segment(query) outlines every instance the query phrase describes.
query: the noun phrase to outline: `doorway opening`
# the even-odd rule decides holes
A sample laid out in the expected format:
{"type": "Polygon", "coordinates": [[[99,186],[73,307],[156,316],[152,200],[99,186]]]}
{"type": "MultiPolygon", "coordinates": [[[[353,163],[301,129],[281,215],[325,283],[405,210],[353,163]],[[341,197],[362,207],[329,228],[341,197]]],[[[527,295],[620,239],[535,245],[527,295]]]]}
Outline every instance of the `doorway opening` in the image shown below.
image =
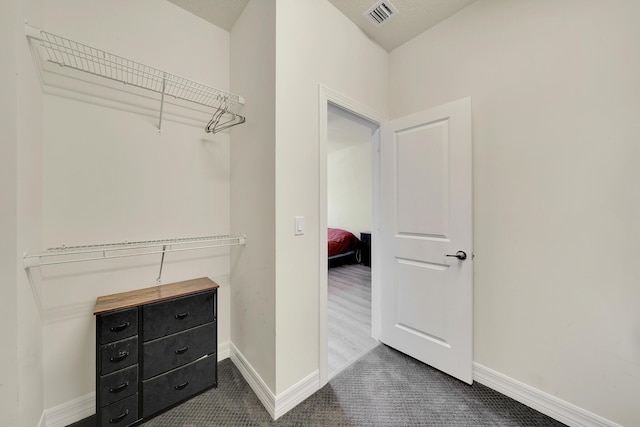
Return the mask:
{"type": "MultiPolygon", "coordinates": [[[[371,202],[371,257],[370,278],[371,322],[370,335],[377,343],[380,326],[380,310],[379,295],[380,291],[379,250],[377,246],[376,231],[379,226],[380,199],[379,194],[380,183],[379,178],[379,169],[380,125],[386,120],[386,116],[320,84],[319,89],[318,122],[319,132],[319,181],[318,220],[319,246],[318,250],[319,280],[318,286],[319,292],[319,308],[318,312],[319,322],[319,357],[318,362],[319,388],[328,383],[329,377],[328,361],[329,357],[328,318],[328,227],[328,196],[327,192],[329,107],[333,108],[331,113],[339,114],[341,118],[353,121],[369,128],[369,145],[371,154],[371,179],[369,187],[371,202]]],[[[334,374],[340,369],[347,367],[348,363],[340,365],[334,374]]],[[[359,233],[365,230],[355,230],[359,233]]]]}
{"type": "Polygon", "coordinates": [[[328,250],[327,301],[328,376],[332,378],[375,346],[377,342],[372,333],[371,277],[371,250],[373,211],[373,181],[374,153],[372,139],[378,126],[330,103],[327,108],[327,232],[328,250]]]}
{"type": "Polygon", "coordinates": [[[388,121],[380,114],[320,85],[319,89],[319,267],[319,386],[324,386],[329,379],[327,239],[328,213],[327,175],[329,106],[338,107],[338,113],[350,113],[363,123],[371,125],[372,174],[371,249],[371,336],[400,351],[470,384],[472,380],[473,257],[461,256],[460,253],[472,253],[472,191],[471,98],[465,98],[388,121]],[[428,288],[419,285],[429,283],[428,288]]]}

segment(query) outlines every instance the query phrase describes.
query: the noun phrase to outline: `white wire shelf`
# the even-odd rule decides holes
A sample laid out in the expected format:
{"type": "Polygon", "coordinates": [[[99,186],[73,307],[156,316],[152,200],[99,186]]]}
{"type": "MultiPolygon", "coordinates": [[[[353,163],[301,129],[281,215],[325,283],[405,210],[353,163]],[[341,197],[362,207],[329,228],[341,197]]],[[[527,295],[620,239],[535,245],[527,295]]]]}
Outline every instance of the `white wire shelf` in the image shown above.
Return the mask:
{"type": "Polygon", "coordinates": [[[196,250],[242,245],[246,245],[246,236],[218,235],[214,236],[206,236],[127,242],[89,245],[65,246],[50,248],[40,253],[24,255],[24,269],[36,267],[51,265],[129,257],[154,254],[163,254],[169,252],[196,250]]]}
{"type": "Polygon", "coordinates": [[[161,130],[164,97],[168,96],[214,109],[213,116],[224,113],[226,119],[221,122],[220,128],[206,128],[208,132],[214,133],[234,125],[244,123],[245,117],[238,114],[245,102],[243,97],[202,84],[176,75],[93,47],[26,25],[25,30],[27,37],[36,41],[44,53],[43,58],[49,62],[136,87],[144,89],[160,94],[160,116],[157,130],[161,130]]]}

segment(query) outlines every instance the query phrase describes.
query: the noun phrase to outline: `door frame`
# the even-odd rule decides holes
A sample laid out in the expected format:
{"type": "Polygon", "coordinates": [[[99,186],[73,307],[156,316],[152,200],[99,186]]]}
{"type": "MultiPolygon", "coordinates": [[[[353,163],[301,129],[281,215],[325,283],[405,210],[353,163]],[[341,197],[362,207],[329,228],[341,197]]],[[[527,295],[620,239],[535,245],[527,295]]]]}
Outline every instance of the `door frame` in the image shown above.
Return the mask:
{"type": "MultiPolygon", "coordinates": [[[[319,106],[318,111],[319,121],[318,125],[319,137],[319,198],[318,202],[319,252],[319,384],[320,388],[328,383],[328,333],[327,329],[328,315],[328,282],[327,215],[327,195],[328,107],[332,104],[363,119],[379,126],[388,119],[385,115],[331,89],[319,83],[319,106]]],[[[379,128],[372,137],[372,233],[379,229],[380,205],[380,133],[379,128]]],[[[380,307],[379,303],[380,281],[379,269],[375,268],[379,263],[378,257],[380,252],[377,247],[379,240],[372,237],[372,300],[371,304],[372,312],[372,336],[377,340],[379,335],[380,325],[380,307]]]]}

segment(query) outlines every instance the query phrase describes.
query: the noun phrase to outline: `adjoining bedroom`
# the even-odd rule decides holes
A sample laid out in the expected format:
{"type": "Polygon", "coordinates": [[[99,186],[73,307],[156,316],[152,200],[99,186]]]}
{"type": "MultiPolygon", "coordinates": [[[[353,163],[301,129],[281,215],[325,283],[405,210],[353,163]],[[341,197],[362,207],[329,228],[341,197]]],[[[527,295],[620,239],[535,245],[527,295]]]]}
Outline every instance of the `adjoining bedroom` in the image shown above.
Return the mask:
{"type": "Polygon", "coordinates": [[[330,379],[369,351],[377,342],[371,335],[371,248],[372,212],[372,148],[371,137],[376,127],[361,118],[329,104],[328,115],[327,153],[328,263],[328,373],[330,379]]]}

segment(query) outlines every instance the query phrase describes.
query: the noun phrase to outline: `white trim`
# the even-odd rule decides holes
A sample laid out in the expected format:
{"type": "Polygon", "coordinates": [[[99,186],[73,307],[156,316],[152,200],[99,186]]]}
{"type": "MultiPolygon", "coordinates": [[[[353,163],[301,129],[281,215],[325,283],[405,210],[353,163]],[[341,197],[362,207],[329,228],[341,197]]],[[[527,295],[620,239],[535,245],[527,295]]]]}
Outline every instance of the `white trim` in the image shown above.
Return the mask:
{"type": "MultiPolygon", "coordinates": [[[[622,427],[622,426],[570,403],[474,362],[474,380],[521,403],[572,427],[622,427]]],[[[277,419],[320,389],[319,371],[315,371],[287,390],[275,396],[250,364],[231,342],[226,342],[219,346],[219,360],[230,357],[272,418],[277,419]],[[230,354],[222,357],[225,347],[230,354]]],[[[38,427],[64,427],[95,414],[95,393],[93,392],[43,411],[38,427]]]]}
{"type": "Polygon", "coordinates": [[[230,345],[230,341],[227,341],[222,343],[218,343],[218,352],[217,350],[218,355],[217,358],[218,362],[219,362],[230,357],[231,352],[230,345]]]}
{"type": "Polygon", "coordinates": [[[321,84],[319,84],[320,96],[327,101],[344,109],[368,121],[379,125],[388,120],[386,115],[375,110],[321,84]]]}
{"type": "MultiPolygon", "coordinates": [[[[93,415],[96,413],[95,400],[95,391],[88,394],[64,403],[55,407],[47,409],[43,413],[40,421],[37,427],[64,427],[93,415]]],[[[226,359],[230,357],[230,341],[218,343],[218,361],[226,359]]]]}
{"type": "Polygon", "coordinates": [[[276,396],[275,401],[275,415],[274,419],[278,419],[280,417],[320,389],[319,372],[320,371],[314,371],[296,384],[276,396]]]}
{"type": "Polygon", "coordinates": [[[57,406],[45,410],[39,425],[46,427],[64,427],[93,415],[96,413],[95,400],[95,392],[90,393],[57,406]]]}
{"type": "Polygon", "coordinates": [[[372,136],[372,187],[372,211],[371,260],[371,286],[372,336],[376,341],[380,340],[382,301],[380,296],[381,290],[381,257],[380,242],[378,238],[380,227],[381,197],[380,193],[381,189],[380,168],[381,161],[380,154],[380,150],[381,138],[380,129],[377,129],[372,136]]]}
{"type": "Polygon", "coordinates": [[[276,396],[266,384],[244,356],[231,342],[230,345],[231,352],[230,357],[232,361],[249,385],[265,408],[271,417],[275,420],[293,408],[320,389],[319,371],[313,372],[293,386],[276,396]]]}
{"type": "MultiPolygon", "coordinates": [[[[327,267],[327,202],[327,129],[328,125],[327,112],[330,103],[370,122],[379,125],[387,120],[385,115],[335,91],[319,83],[318,88],[318,121],[319,173],[318,225],[319,237],[319,337],[319,388],[328,383],[328,360],[327,301],[328,295],[327,284],[328,278],[327,267]]],[[[378,204],[377,191],[373,191],[373,199],[372,220],[374,228],[378,221],[378,204]]],[[[379,281],[377,269],[372,269],[372,295],[377,294],[379,281]]],[[[372,325],[379,324],[379,309],[375,307],[372,300],[372,325]]],[[[379,169],[373,168],[372,173],[373,183],[379,182],[379,169]]],[[[374,142],[373,160],[377,166],[377,152],[376,145],[374,142]]],[[[374,326],[374,338],[377,339],[376,330],[374,326]]],[[[378,252],[373,248],[371,252],[378,252]]],[[[371,245],[375,245],[374,239],[371,245]]]]}
{"type": "Polygon", "coordinates": [[[622,427],[622,426],[554,396],[474,362],[474,380],[517,401],[569,426],[582,427],[622,427]]]}
{"type": "Polygon", "coordinates": [[[328,89],[319,84],[319,107],[318,111],[319,121],[319,191],[318,233],[319,239],[319,282],[318,286],[319,298],[319,362],[318,366],[321,386],[328,384],[328,270],[328,254],[326,229],[328,221],[327,204],[327,178],[328,112],[329,98],[328,89]]]}
{"type": "Polygon", "coordinates": [[[230,343],[230,347],[231,351],[230,358],[261,402],[271,417],[275,419],[275,404],[276,400],[275,396],[270,389],[251,365],[241,352],[237,349],[233,343],[230,343]]]}

